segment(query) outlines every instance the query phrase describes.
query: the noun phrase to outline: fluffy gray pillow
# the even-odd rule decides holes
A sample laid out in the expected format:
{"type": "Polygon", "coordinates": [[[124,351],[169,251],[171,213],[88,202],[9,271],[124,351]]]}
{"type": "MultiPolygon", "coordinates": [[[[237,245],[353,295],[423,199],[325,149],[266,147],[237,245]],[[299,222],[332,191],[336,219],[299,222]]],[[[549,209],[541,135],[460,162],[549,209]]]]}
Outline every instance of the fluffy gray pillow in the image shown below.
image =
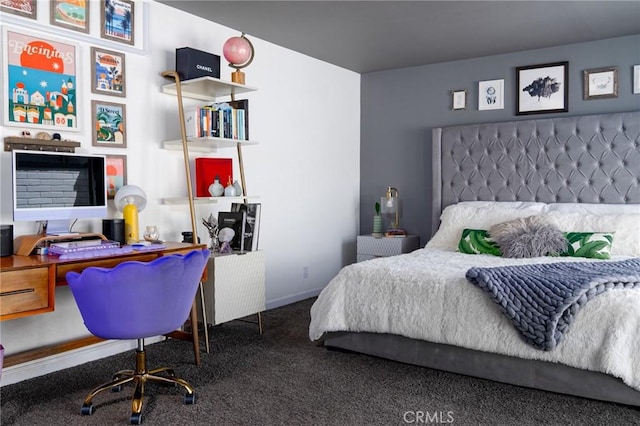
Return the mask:
{"type": "Polygon", "coordinates": [[[494,225],[489,230],[490,236],[499,247],[503,254],[503,257],[518,258],[526,258],[543,256],[548,255],[556,255],[567,250],[567,241],[561,230],[554,225],[545,221],[541,216],[528,216],[530,217],[520,218],[494,225]]]}

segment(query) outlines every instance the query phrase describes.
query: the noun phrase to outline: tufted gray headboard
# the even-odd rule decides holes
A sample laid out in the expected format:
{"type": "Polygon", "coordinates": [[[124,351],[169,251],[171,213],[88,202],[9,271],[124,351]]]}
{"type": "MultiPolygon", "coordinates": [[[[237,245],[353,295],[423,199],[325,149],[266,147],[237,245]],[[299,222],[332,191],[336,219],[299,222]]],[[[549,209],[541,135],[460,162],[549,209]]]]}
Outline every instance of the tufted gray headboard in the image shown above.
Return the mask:
{"type": "Polygon", "coordinates": [[[631,112],[456,126],[433,129],[433,194],[432,231],[437,230],[442,209],[459,201],[521,201],[605,203],[640,203],[640,111],[631,112]]]}

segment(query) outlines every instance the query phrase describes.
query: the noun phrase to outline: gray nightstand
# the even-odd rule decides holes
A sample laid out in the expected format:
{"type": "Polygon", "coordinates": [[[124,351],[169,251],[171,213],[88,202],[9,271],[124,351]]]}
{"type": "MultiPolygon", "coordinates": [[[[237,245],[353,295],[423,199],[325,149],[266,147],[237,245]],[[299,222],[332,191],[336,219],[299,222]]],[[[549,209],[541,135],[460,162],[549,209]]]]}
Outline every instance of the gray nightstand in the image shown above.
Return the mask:
{"type": "Polygon", "coordinates": [[[374,237],[370,235],[357,236],[357,262],[373,259],[379,257],[387,257],[411,252],[419,248],[420,241],[418,235],[409,235],[405,237],[374,237]]]}

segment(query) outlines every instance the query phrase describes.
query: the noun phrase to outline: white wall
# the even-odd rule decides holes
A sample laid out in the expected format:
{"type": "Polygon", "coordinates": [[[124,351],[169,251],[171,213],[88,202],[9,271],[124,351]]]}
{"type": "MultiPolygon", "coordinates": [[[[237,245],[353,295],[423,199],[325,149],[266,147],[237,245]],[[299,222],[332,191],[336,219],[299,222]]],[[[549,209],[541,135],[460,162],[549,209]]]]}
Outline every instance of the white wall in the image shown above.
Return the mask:
{"type": "MultiPolygon", "coordinates": [[[[355,260],[355,237],[359,228],[360,77],[356,73],[310,58],[248,35],[257,50],[253,63],[245,69],[247,84],[260,89],[246,96],[250,101],[250,135],[261,144],[243,149],[248,194],[258,195],[263,207],[259,246],[266,253],[266,292],[268,309],[316,295],[343,266],[355,260]],[[305,266],[309,277],[302,278],[305,266]]],[[[157,3],[148,3],[149,35],[142,53],[126,53],[127,81],[127,149],[91,147],[89,108],[91,99],[122,100],[90,94],[89,43],[81,42],[82,66],[78,89],[86,93],[78,107],[85,111],[81,133],[61,134],[65,138],[83,142],[77,152],[127,154],[129,183],[141,186],[147,193],[148,205],[140,214],[140,226],[159,225],[162,239],[180,242],[182,230],[190,230],[189,205],[168,206],[160,204],[160,197],[186,197],[186,185],[181,151],[161,150],[162,140],[180,138],[176,97],[160,93],[160,86],[168,82],[160,75],[161,71],[175,68],[175,48],[187,46],[221,55],[224,41],[239,32],[157,3]]],[[[0,323],[0,340],[8,354],[70,339],[87,334],[68,288],[58,288],[56,292],[56,312],[0,323]]],[[[10,154],[2,152],[0,156],[1,195],[0,224],[12,223],[10,173],[10,154]]],[[[11,367],[3,371],[2,385],[88,360],[79,356],[60,362],[38,362],[12,377],[11,367]]],[[[229,204],[197,206],[196,222],[219,209],[228,210],[229,204]]],[[[37,227],[31,223],[14,223],[14,235],[35,233],[37,227]]],[[[80,222],[73,230],[100,231],[100,220],[80,222]]],[[[221,57],[221,79],[230,80],[231,70],[221,57]]],[[[19,134],[21,128],[0,126],[3,136],[19,134]]],[[[207,230],[199,224],[198,232],[204,242],[208,242],[207,230]]],[[[232,149],[218,155],[235,159],[236,150],[232,149]]],[[[111,205],[110,217],[122,217],[111,205]]],[[[38,9],[49,10],[41,3],[38,9]]]]}

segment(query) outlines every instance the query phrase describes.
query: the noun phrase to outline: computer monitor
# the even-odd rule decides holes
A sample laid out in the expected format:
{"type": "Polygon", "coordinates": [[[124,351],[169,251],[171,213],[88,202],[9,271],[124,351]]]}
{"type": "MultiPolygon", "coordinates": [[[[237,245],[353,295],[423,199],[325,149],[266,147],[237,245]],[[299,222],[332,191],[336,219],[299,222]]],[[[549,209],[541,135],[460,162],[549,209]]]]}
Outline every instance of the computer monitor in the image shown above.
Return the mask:
{"type": "Polygon", "coordinates": [[[107,198],[106,160],[105,155],[95,155],[71,153],[13,150],[12,156],[13,214],[13,221],[48,221],[47,233],[52,234],[70,233],[69,220],[83,218],[104,218],[108,215],[107,198]]]}

